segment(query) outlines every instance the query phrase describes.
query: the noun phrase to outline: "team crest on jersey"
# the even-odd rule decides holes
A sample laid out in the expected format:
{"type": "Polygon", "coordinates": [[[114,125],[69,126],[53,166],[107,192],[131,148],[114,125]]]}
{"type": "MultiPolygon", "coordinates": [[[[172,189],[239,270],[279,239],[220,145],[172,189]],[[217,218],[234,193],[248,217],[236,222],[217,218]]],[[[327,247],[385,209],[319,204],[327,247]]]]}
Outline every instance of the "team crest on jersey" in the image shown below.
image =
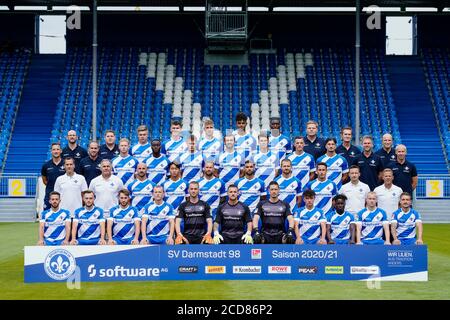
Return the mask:
{"type": "Polygon", "coordinates": [[[374,164],[376,162],[373,160],[371,160],[371,163],[374,164]]]}
{"type": "Polygon", "coordinates": [[[110,185],[112,187],[114,187],[114,182],[111,182],[110,185]]]}
{"type": "Polygon", "coordinates": [[[395,159],[395,156],[393,155],[391,155],[391,159],[395,159]]]}
{"type": "Polygon", "coordinates": [[[64,170],[64,166],[60,166],[60,169],[64,170]]]}
{"type": "Polygon", "coordinates": [[[406,166],[405,169],[405,171],[409,171],[409,167],[406,166]]]}
{"type": "Polygon", "coordinates": [[[352,155],[356,154],[352,151],[349,153],[352,155]]]}
{"type": "Polygon", "coordinates": [[[76,153],[76,156],[79,157],[80,155],[80,153],[76,153]]]}
{"type": "Polygon", "coordinates": [[[319,147],[320,145],[320,143],[316,143],[316,146],[319,147]]]}
{"type": "Polygon", "coordinates": [[[362,187],[361,189],[360,187],[359,192],[362,193],[363,191],[362,187]]]}

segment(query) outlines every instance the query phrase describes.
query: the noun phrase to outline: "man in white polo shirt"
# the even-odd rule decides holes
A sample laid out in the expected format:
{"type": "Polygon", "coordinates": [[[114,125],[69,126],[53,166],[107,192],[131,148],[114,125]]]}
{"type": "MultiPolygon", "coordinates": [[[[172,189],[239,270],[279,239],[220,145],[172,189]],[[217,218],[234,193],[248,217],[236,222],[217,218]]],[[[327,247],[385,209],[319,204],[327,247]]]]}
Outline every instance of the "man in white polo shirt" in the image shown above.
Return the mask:
{"type": "Polygon", "coordinates": [[[91,181],[89,188],[91,190],[95,193],[95,205],[103,210],[105,219],[109,217],[109,210],[114,207],[118,205],[118,194],[120,190],[124,187],[122,180],[118,177],[112,174],[112,162],[108,159],[103,159],[100,164],[101,169],[102,173],[91,181]]]}
{"type": "Polygon", "coordinates": [[[55,182],[54,191],[59,192],[61,196],[61,201],[60,208],[63,209],[69,210],[71,218],[74,216],[74,211],[82,206],[82,198],[81,193],[88,189],[87,184],[85,178],[81,175],[75,173],[75,161],[72,157],[68,157],[64,159],[64,168],[66,173],[63,175],[58,177],[55,182]]]}
{"type": "Polygon", "coordinates": [[[352,165],[349,170],[350,181],[342,186],[339,193],[345,195],[348,199],[346,202],[345,211],[352,213],[356,217],[358,212],[364,208],[365,208],[365,200],[367,195],[370,191],[369,186],[359,180],[360,174],[360,168],[356,165],[352,165]]]}
{"type": "Polygon", "coordinates": [[[389,222],[393,217],[393,213],[398,210],[399,206],[400,197],[403,192],[401,188],[393,184],[394,175],[392,169],[387,168],[383,170],[383,175],[382,175],[384,183],[373,190],[377,194],[378,202],[378,207],[386,211],[389,222]]]}

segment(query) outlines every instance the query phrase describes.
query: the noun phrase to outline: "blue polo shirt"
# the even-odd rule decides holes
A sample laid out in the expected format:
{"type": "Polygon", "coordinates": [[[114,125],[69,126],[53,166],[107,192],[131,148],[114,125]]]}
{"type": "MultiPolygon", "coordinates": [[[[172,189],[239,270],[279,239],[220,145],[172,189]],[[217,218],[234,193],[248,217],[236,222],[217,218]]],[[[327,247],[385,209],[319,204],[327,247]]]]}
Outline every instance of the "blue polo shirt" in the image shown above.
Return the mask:
{"type": "Polygon", "coordinates": [[[76,148],[72,150],[67,145],[62,151],[62,155],[60,156],[64,159],[68,157],[74,158],[75,162],[75,169],[76,173],[80,174],[80,163],[82,159],[88,156],[87,150],[77,144],[76,148]]]}
{"type": "Polygon", "coordinates": [[[326,153],[325,145],[325,141],[324,139],[317,136],[315,140],[311,142],[307,137],[306,135],[304,138],[305,145],[303,150],[308,153],[314,156],[314,159],[317,160],[318,158],[326,153]]]}
{"type": "Polygon", "coordinates": [[[47,183],[45,193],[45,199],[48,199],[51,192],[54,191],[54,186],[57,178],[60,176],[65,174],[65,172],[63,162],[62,158],[59,163],[55,164],[52,159],[46,162],[45,162],[41,169],[41,176],[46,177],[47,179],[47,183]]]}
{"type": "Polygon", "coordinates": [[[350,145],[350,148],[348,149],[342,144],[336,148],[336,153],[345,158],[350,167],[351,163],[352,164],[356,156],[358,156],[360,153],[361,155],[361,150],[357,147],[353,145],[350,145]]]}
{"type": "Polygon", "coordinates": [[[413,190],[412,189],[412,178],[417,176],[417,170],[415,165],[409,161],[405,160],[405,161],[402,165],[397,161],[390,164],[389,168],[393,169],[394,179],[393,183],[399,187],[405,192],[412,194],[413,190]]]}
{"type": "Polygon", "coordinates": [[[362,152],[360,155],[356,156],[353,162],[354,165],[358,165],[361,173],[360,180],[368,185],[372,192],[377,186],[381,184],[378,178],[379,172],[381,172],[384,168],[380,157],[372,152],[367,158],[362,152]]]}
{"type": "Polygon", "coordinates": [[[106,144],[104,144],[100,146],[99,153],[99,157],[102,159],[107,159],[111,160],[120,154],[120,152],[117,144],[114,145],[113,149],[109,149],[106,144]]]}
{"type": "Polygon", "coordinates": [[[384,148],[382,148],[374,153],[381,157],[381,159],[383,164],[383,167],[386,168],[391,164],[396,162],[396,158],[395,149],[393,148],[391,148],[390,152],[386,152],[384,148]]]}
{"type": "Polygon", "coordinates": [[[100,163],[102,159],[98,156],[95,160],[88,156],[89,157],[83,158],[80,162],[80,170],[79,174],[83,175],[85,178],[87,184],[89,187],[90,182],[95,178],[101,174],[100,163]]]}

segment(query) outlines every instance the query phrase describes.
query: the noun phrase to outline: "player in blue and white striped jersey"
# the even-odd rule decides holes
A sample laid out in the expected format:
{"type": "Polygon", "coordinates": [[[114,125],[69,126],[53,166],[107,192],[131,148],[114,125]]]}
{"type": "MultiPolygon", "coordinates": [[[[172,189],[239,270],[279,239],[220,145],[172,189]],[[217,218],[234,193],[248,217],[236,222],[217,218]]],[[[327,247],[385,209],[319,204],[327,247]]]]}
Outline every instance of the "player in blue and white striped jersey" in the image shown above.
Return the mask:
{"type": "Polygon", "coordinates": [[[233,135],[228,135],[224,137],[225,144],[225,148],[224,152],[220,154],[216,161],[216,168],[219,172],[219,177],[225,184],[226,189],[230,184],[234,184],[239,178],[241,168],[244,164],[244,157],[238,152],[234,148],[234,143],[235,143],[233,135]]]}
{"type": "Polygon", "coordinates": [[[301,202],[302,191],[302,187],[301,183],[292,173],[292,167],[290,159],[282,159],[281,164],[282,174],[274,179],[279,185],[280,189],[280,193],[279,198],[289,204],[292,213],[295,207],[295,206],[299,206],[301,202]]]}
{"type": "Polygon", "coordinates": [[[294,140],[294,144],[295,152],[288,154],[286,158],[290,160],[292,164],[292,168],[293,174],[302,183],[302,187],[305,188],[309,181],[314,179],[314,175],[315,169],[315,162],[314,158],[311,154],[304,152],[303,147],[304,149],[305,143],[303,137],[298,136],[294,140]]]}
{"type": "Polygon", "coordinates": [[[139,163],[136,170],[136,180],[129,184],[127,188],[130,192],[131,197],[131,201],[132,206],[136,207],[140,215],[143,215],[141,211],[147,203],[151,201],[152,192],[155,185],[147,177],[147,165],[144,163],[139,163]]]}
{"type": "Polygon", "coordinates": [[[186,143],[188,150],[179,156],[179,161],[181,165],[182,169],[182,178],[188,182],[192,181],[196,181],[201,178],[202,171],[204,164],[204,160],[202,152],[196,150],[196,138],[193,134],[187,138],[186,143]]]}
{"type": "Polygon", "coordinates": [[[400,195],[400,208],[394,212],[393,217],[391,221],[391,227],[393,239],[393,244],[396,245],[402,244],[403,245],[410,245],[414,244],[421,245],[423,244],[423,237],[422,239],[423,229],[422,222],[420,214],[415,210],[411,208],[412,199],[410,193],[405,192],[400,195]],[[415,238],[417,233],[417,239],[415,238]]]}
{"type": "Polygon", "coordinates": [[[277,152],[279,160],[283,159],[287,154],[292,153],[292,144],[290,140],[287,136],[281,134],[280,128],[281,126],[281,122],[280,118],[276,117],[272,117],[270,120],[271,133],[269,137],[269,149],[273,152],[277,152]]]}
{"type": "Polygon", "coordinates": [[[174,223],[175,215],[173,207],[162,199],[164,199],[164,188],[158,184],[153,191],[153,201],[146,205],[143,210],[141,229],[143,237],[141,244],[162,244],[166,243],[171,245],[174,244],[174,223]]]}
{"type": "Polygon", "coordinates": [[[356,224],[357,228],[356,239],[356,244],[383,244],[390,245],[390,239],[389,222],[385,211],[377,207],[377,196],[375,192],[369,192],[366,198],[366,208],[362,209],[358,214],[358,218],[356,224]],[[383,232],[384,234],[384,240],[383,240],[383,232]]]}
{"type": "Polygon", "coordinates": [[[131,148],[131,155],[136,158],[139,162],[142,162],[151,155],[152,152],[150,143],[148,141],[148,130],[147,126],[143,125],[142,125],[137,128],[138,136],[138,143],[131,148]]]}
{"type": "Polygon", "coordinates": [[[222,180],[214,176],[214,161],[206,161],[205,166],[203,172],[203,177],[198,180],[199,188],[199,199],[206,202],[210,206],[211,212],[213,219],[215,218],[218,206],[225,199],[223,199],[226,195],[225,184],[222,180]]]}
{"type": "Polygon", "coordinates": [[[181,135],[182,125],[180,121],[176,120],[172,121],[170,129],[171,133],[171,137],[163,143],[162,149],[162,153],[166,155],[170,162],[179,161],[179,156],[183,153],[187,151],[187,146],[184,139],[181,135]]]}
{"type": "Polygon", "coordinates": [[[89,190],[82,191],[82,197],[84,206],[75,210],[72,226],[72,239],[70,243],[72,245],[106,245],[105,236],[105,221],[102,208],[94,206],[95,196],[93,191],[89,190]]]}
{"type": "Polygon", "coordinates": [[[214,161],[219,155],[223,150],[222,139],[220,136],[219,138],[214,136],[215,129],[214,128],[214,122],[210,119],[206,119],[203,124],[204,131],[204,135],[200,139],[198,145],[198,150],[202,152],[205,161],[212,160],[214,161]]]}
{"type": "Polygon", "coordinates": [[[325,142],[326,154],[318,158],[317,162],[323,162],[327,164],[327,178],[335,183],[338,188],[338,191],[342,188],[342,183],[346,181],[348,177],[349,168],[346,159],[336,153],[336,138],[328,138],[325,142]]]}
{"type": "Polygon", "coordinates": [[[138,210],[131,205],[130,192],[126,189],[121,189],[118,196],[119,201],[119,205],[110,208],[110,215],[107,219],[107,223],[108,245],[128,245],[132,244],[135,245],[139,244],[140,224],[140,220],[138,210]]]}
{"type": "Polygon", "coordinates": [[[317,179],[309,182],[305,188],[305,191],[309,189],[314,191],[316,195],[314,205],[323,211],[326,216],[332,209],[332,198],[338,194],[337,186],[330,180],[326,178],[327,170],[327,166],[324,162],[319,162],[316,166],[317,179]]]}
{"type": "Polygon", "coordinates": [[[251,153],[256,150],[257,144],[256,140],[251,134],[246,132],[247,123],[248,121],[248,116],[241,112],[236,115],[236,120],[237,130],[232,132],[235,138],[235,150],[241,154],[242,154],[245,160],[249,160],[251,153]]]}
{"type": "Polygon", "coordinates": [[[341,194],[333,198],[335,210],[330,212],[326,215],[327,223],[327,236],[329,244],[355,244],[355,219],[353,214],[345,210],[345,208],[347,197],[341,194]]]}
{"type": "Polygon", "coordinates": [[[181,165],[175,162],[172,162],[169,166],[170,178],[165,181],[163,185],[165,196],[164,201],[171,205],[177,214],[180,205],[187,197],[188,184],[185,180],[181,178],[181,165]]]}
{"type": "Polygon", "coordinates": [[[237,180],[235,184],[238,188],[239,192],[239,200],[243,203],[248,206],[252,215],[252,217],[257,210],[258,202],[265,200],[266,198],[264,181],[260,179],[255,177],[255,165],[252,160],[248,160],[245,162],[244,173],[244,177],[237,180]]]}
{"type": "Polygon", "coordinates": [[[300,207],[296,206],[294,210],[295,229],[296,239],[296,244],[327,244],[325,237],[326,235],[326,219],[322,210],[318,208],[314,205],[315,201],[315,192],[311,190],[305,190],[303,198],[304,198],[305,207],[300,207]]]}
{"type": "Polygon", "coordinates": [[[158,139],[152,139],[151,146],[152,152],[151,156],[145,159],[144,162],[147,166],[147,170],[148,178],[154,185],[162,185],[166,179],[170,162],[166,156],[161,153],[161,141],[158,139]]]}
{"type": "Polygon", "coordinates": [[[139,161],[135,158],[129,154],[130,141],[126,138],[122,138],[119,143],[119,148],[120,154],[112,160],[113,173],[123,181],[124,187],[131,183],[134,179],[134,174],[138,165],[139,161]]]}
{"type": "Polygon", "coordinates": [[[261,133],[258,137],[258,150],[253,151],[250,158],[255,165],[256,170],[255,172],[255,176],[263,181],[266,186],[272,181],[274,180],[276,175],[279,168],[279,160],[277,152],[271,152],[268,147],[268,139],[267,134],[261,133]]]}
{"type": "Polygon", "coordinates": [[[70,212],[60,208],[60,193],[53,191],[49,195],[50,208],[42,212],[40,216],[39,235],[38,245],[68,245],[69,243],[71,222],[70,217],[70,212]]]}

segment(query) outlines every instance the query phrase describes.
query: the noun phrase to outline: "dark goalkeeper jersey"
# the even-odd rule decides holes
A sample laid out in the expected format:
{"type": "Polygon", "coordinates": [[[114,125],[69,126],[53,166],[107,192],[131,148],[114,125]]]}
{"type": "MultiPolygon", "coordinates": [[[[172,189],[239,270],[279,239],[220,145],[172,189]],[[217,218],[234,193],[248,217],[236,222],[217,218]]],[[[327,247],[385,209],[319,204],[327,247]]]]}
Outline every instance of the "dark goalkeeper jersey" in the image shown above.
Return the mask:
{"type": "Polygon", "coordinates": [[[206,223],[206,219],[211,218],[210,210],[210,206],[204,201],[200,200],[196,203],[191,203],[189,200],[184,202],[179,206],[178,211],[176,218],[180,218],[184,220],[184,228],[183,235],[194,237],[201,237],[204,235],[207,224],[206,223]]]}
{"type": "Polygon", "coordinates": [[[235,239],[243,237],[244,231],[244,227],[247,223],[252,221],[251,215],[248,206],[240,202],[234,205],[229,204],[228,201],[219,206],[216,216],[215,222],[221,225],[221,234],[229,238],[235,239]]]}
{"type": "Polygon", "coordinates": [[[288,216],[292,214],[290,210],[289,204],[281,200],[276,201],[278,202],[273,203],[268,200],[259,203],[257,212],[255,214],[259,215],[262,221],[262,232],[267,235],[273,237],[278,236],[284,233],[285,226],[285,222],[288,216]]]}

